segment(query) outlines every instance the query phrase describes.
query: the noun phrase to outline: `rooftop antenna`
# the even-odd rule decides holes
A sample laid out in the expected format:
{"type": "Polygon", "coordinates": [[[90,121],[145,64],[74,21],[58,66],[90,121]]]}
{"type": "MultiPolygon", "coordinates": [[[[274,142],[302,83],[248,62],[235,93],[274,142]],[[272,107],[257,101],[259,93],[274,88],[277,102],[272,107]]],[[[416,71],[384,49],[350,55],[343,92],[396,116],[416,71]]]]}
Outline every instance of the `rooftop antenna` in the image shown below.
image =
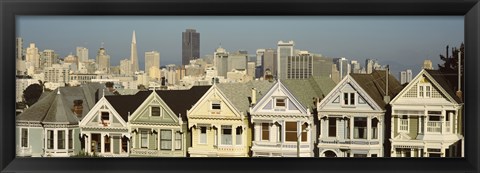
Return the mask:
{"type": "Polygon", "coordinates": [[[458,54],[458,66],[457,64],[458,72],[458,88],[456,94],[461,100],[462,98],[461,83],[461,51],[459,51],[458,54]]]}

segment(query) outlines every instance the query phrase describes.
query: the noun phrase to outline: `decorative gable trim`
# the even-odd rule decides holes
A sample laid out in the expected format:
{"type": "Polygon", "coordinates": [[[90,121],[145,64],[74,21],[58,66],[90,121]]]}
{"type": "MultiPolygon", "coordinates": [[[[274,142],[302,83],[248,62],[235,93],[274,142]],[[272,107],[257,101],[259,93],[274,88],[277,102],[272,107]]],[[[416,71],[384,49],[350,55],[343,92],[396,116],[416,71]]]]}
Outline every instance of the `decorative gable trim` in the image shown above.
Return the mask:
{"type": "Polygon", "coordinates": [[[109,109],[112,114],[112,116],[116,118],[123,127],[127,127],[127,124],[120,115],[108,101],[105,97],[102,97],[87,114],[82,120],[79,124],[81,126],[85,126],[95,118],[96,118],[97,112],[99,112],[103,109],[109,109]]]}
{"type": "Polygon", "coordinates": [[[340,98],[342,90],[345,86],[349,85],[354,88],[359,96],[359,100],[362,99],[366,102],[364,103],[359,103],[362,104],[367,104],[371,106],[374,110],[380,111],[384,111],[367,93],[350,75],[347,75],[344,79],[337,84],[318,105],[318,111],[320,111],[329,103],[336,102],[338,98],[341,104],[341,100],[340,98]]]}
{"type": "Polygon", "coordinates": [[[233,105],[230,101],[225,95],[217,86],[218,85],[213,85],[198,101],[194,104],[190,110],[187,110],[187,117],[189,118],[193,117],[191,115],[192,112],[196,112],[198,110],[200,105],[205,104],[211,104],[212,101],[220,101],[222,106],[222,107],[226,107],[232,111],[236,117],[243,117],[242,113],[235,107],[233,105]],[[212,99],[212,97],[217,97],[220,99],[212,99]]]}
{"type": "Polygon", "coordinates": [[[302,114],[309,114],[309,112],[296,98],[280,80],[278,80],[269,90],[258,102],[253,108],[251,112],[253,114],[260,111],[261,110],[265,110],[265,107],[270,106],[271,106],[271,109],[275,109],[275,98],[283,97],[288,98],[288,108],[286,104],[285,106],[285,110],[293,110],[290,108],[296,107],[301,113],[302,114]],[[284,94],[286,96],[277,96],[273,94],[280,92],[284,94]],[[289,105],[292,104],[294,105],[289,105]]]}
{"type": "Polygon", "coordinates": [[[141,115],[142,117],[142,113],[146,110],[150,111],[151,109],[151,105],[158,105],[160,108],[160,116],[167,116],[167,115],[173,119],[175,123],[182,124],[182,123],[177,116],[155,91],[152,91],[152,92],[133,113],[130,114],[129,121],[131,124],[135,124],[138,119],[141,115]]]}
{"type": "Polygon", "coordinates": [[[436,90],[440,92],[440,94],[452,103],[457,104],[459,104],[451,95],[447,93],[441,85],[424,69],[422,69],[418,75],[405,87],[402,90],[395,98],[391,100],[390,104],[395,104],[395,101],[396,103],[398,99],[405,97],[405,95],[410,94],[411,94],[411,90],[417,90],[416,88],[418,84],[419,80],[425,76],[427,79],[432,85],[432,91],[436,90]]]}

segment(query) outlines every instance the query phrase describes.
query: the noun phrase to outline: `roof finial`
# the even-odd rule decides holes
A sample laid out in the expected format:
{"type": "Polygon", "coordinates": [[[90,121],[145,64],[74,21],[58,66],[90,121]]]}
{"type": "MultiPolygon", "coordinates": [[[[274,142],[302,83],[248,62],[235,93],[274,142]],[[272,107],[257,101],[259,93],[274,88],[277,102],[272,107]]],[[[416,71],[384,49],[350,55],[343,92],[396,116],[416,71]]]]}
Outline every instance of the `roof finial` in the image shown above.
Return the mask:
{"type": "Polygon", "coordinates": [[[105,88],[103,88],[102,91],[102,97],[106,96],[105,95],[105,88]]]}

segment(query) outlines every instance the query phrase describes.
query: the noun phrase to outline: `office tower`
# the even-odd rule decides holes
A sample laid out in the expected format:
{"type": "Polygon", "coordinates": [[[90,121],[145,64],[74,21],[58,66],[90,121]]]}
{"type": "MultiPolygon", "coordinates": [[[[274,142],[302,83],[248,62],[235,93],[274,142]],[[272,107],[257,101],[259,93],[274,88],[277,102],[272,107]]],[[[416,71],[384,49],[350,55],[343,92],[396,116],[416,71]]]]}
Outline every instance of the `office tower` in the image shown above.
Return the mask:
{"type": "Polygon", "coordinates": [[[40,64],[41,68],[50,67],[57,61],[57,58],[54,50],[47,49],[43,51],[41,55],[41,62],[40,64]]]}
{"type": "Polygon", "coordinates": [[[132,72],[136,72],[139,71],[138,56],[137,52],[136,39],[135,31],[133,31],[132,37],[131,50],[131,54],[132,72]]]}
{"type": "Polygon", "coordinates": [[[133,74],[131,70],[131,68],[132,68],[130,59],[124,59],[120,61],[120,74],[125,75],[131,75],[133,74]]]}
{"type": "Polygon", "coordinates": [[[104,48],[102,44],[102,46],[99,50],[96,57],[97,69],[98,71],[102,71],[106,73],[109,73],[110,63],[110,57],[106,52],[105,48],[104,48]]]}
{"type": "Polygon", "coordinates": [[[79,62],[84,62],[88,61],[89,56],[88,53],[88,49],[83,47],[76,47],[76,54],[78,58],[79,62]]]}
{"type": "Polygon", "coordinates": [[[248,62],[247,65],[247,75],[248,75],[253,78],[257,77],[256,76],[256,62],[248,62]]]}
{"type": "Polygon", "coordinates": [[[276,76],[277,72],[277,51],[273,49],[266,49],[264,53],[263,60],[263,70],[264,74],[267,70],[270,72],[270,75],[276,76]]]}
{"type": "Polygon", "coordinates": [[[425,69],[433,70],[433,68],[432,61],[427,59],[428,60],[424,60],[423,67],[425,69]]]}
{"type": "Polygon", "coordinates": [[[330,58],[323,57],[321,56],[313,55],[313,61],[312,65],[313,65],[312,69],[313,69],[312,75],[318,77],[330,77],[332,73],[332,68],[333,60],[330,58]]]}
{"type": "Polygon", "coordinates": [[[228,62],[227,68],[227,72],[231,72],[233,70],[246,70],[247,66],[248,53],[246,52],[241,52],[240,51],[229,54],[228,55],[227,63],[228,62]]]}
{"type": "Polygon", "coordinates": [[[278,61],[277,68],[277,78],[280,79],[286,79],[287,77],[287,57],[289,56],[293,56],[294,46],[294,42],[292,41],[287,42],[279,41],[277,45],[277,63],[278,61]]]}
{"type": "Polygon", "coordinates": [[[406,80],[407,76],[406,78],[407,74],[406,71],[401,71],[400,74],[400,84],[402,84],[402,85],[406,83],[406,80]]]}
{"type": "Polygon", "coordinates": [[[182,33],[182,65],[188,65],[190,60],[197,59],[200,57],[200,33],[196,32],[196,30],[194,29],[186,29],[186,31],[182,33]]]}
{"type": "Polygon", "coordinates": [[[258,67],[263,65],[262,62],[263,62],[263,58],[265,51],[265,49],[257,49],[256,52],[256,66],[258,67]]]}
{"type": "Polygon", "coordinates": [[[176,81],[177,83],[177,79],[176,70],[177,68],[175,64],[170,64],[166,66],[166,72],[165,77],[166,75],[167,83],[170,85],[175,85],[176,81]]]}
{"type": "Polygon", "coordinates": [[[17,37],[16,40],[16,59],[19,60],[23,60],[23,39],[21,37],[17,37]]]}
{"type": "Polygon", "coordinates": [[[45,82],[60,83],[68,83],[70,82],[69,69],[68,65],[53,64],[51,67],[46,67],[44,70],[44,78],[45,82]]]}
{"type": "Polygon", "coordinates": [[[26,60],[27,64],[31,64],[25,68],[29,69],[31,65],[32,66],[36,69],[38,69],[40,66],[40,55],[37,47],[35,47],[35,43],[30,43],[30,46],[27,48],[26,53],[26,60]]]}
{"type": "Polygon", "coordinates": [[[411,69],[407,69],[406,72],[406,82],[410,83],[412,81],[413,77],[412,74],[413,76],[412,71],[411,69]]]}
{"type": "Polygon", "coordinates": [[[342,57],[338,59],[337,60],[337,68],[339,72],[339,79],[341,80],[350,73],[350,64],[348,63],[348,59],[344,58],[346,57],[342,57]]]}
{"type": "Polygon", "coordinates": [[[352,66],[351,73],[360,73],[361,69],[360,67],[360,63],[358,61],[354,60],[352,60],[351,63],[351,68],[352,66]]]}
{"type": "Polygon", "coordinates": [[[308,53],[308,51],[300,51],[298,55],[294,56],[287,56],[287,67],[286,72],[287,70],[286,78],[289,79],[304,79],[308,78],[312,75],[313,69],[313,56],[308,53]]]}
{"type": "Polygon", "coordinates": [[[367,74],[373,73],[372,72],[374,68],[375,60],[371,59],[366,59],[365,65],[366,71],[367,74]]]}
{"type": "Polygon", "coordinates": [[[144,69],[147,74],[150,74],[149,71],[151,67],[154,67],[158,69],[160,68],[160,53],[157,51],[151,51],[149,52],[145,52],[145,69],[144,69]]]}
{"type": "Polygon", "coordinates": [[[218,47],[214,53],[214,65],[217,71],[217,75],[220,76],[226,77],[228,70],[228,62],[229,54],[225,49],[220,46],[219,49],[218,47]]]}
{"type": "MultiPolygon", "coordinates": [[[[78,68],[78,57],[74,55],[71,54],[69,55],[68,56],[64,58],[64,63],[67,64],[75,64],[75,68],[78,68]]],[[[75,69],[74,71],[76,71],[75,69]]]]}

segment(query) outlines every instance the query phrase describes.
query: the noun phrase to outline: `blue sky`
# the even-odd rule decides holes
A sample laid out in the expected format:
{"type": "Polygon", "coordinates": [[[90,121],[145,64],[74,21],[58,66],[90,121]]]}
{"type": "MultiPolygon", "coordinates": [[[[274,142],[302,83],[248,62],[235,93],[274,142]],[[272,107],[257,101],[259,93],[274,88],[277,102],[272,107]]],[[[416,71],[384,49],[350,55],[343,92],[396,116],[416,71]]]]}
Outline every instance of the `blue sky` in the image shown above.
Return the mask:
{"type": "Polygon", "coordinates": [[[330,57],[345,57],[351,60],[359,60],[364,67],[365,59],[370,58],[378,59],[381,64],[389,64],[395,74],[404,69],[410,68],[417,74],[424,59],[432,59],[435,69],[440,61],[439,54],[444,54],[446,45],[458,47],[464,41],[464,16],[458,16],[292,16],[288,17],[282,16],[148,16],[17,16],[17,36],[24,38],[24,48],[31,42],[35,42],[39,50],[54,49],[62,58],[75,51],[76,46],[88,47],[90,59],[94,58],[103,41],[107,52],[111,57],[111,65],[118,65],[121,59],[129,58],[132,32],[136,31],[137,44],[140,68],[144,67],[144,52],[154,50],[160,51],[161,65],[181,64],[181,33],[188,28],[196,29],[200,33],[201,55],[212,54],[219,44],[228,51],[247,50],[250,54],[254,54],[257,48],[276,48],[276,43],[280,40],[286,41],[291,40],[295,41],[295,48],[321,54],[330,57]]]}

